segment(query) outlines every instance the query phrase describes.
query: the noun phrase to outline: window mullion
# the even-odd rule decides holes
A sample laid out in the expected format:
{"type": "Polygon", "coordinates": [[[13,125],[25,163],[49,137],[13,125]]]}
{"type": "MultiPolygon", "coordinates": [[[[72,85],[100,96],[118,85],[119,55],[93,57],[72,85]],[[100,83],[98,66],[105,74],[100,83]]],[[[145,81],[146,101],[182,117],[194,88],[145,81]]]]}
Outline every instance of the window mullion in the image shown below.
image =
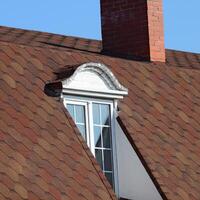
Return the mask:
{"type": "Polygon", "coordinates": [[[93,122],[92,107],[92,103],[90,100],[88,103],[88,115],[89,129],[90,144],[91,151],[95,157],[95,151],[94,136],[93,122]]]}
{"type": "Polygon", "coordinates": [[[75,125],[76,123],[76,111],[75,106],[73,106],[74,117],[75,125]]]}
{"type": "Polygon", "coordinates": [[[90,134],[89,119],[89,110],[87,102],[85,105],[85,124],[86,134],[87,144],[90,148],[90,142],[91,144],[90,139],[90,134]]]}
{"type": "Polygon", "coordinates": [[[101,129],[101,146],[100,150],[101,148],[102,158],[102,166],[103,170],[102,168],[103,172],[105,171],[104,162],[104,155],[103,144],[103,140],[102,127],[102,117],[101,106],[99,103],[99,111],[100,117],[99,115],[100,121],[101,127],[100,125],[101,129]]]}

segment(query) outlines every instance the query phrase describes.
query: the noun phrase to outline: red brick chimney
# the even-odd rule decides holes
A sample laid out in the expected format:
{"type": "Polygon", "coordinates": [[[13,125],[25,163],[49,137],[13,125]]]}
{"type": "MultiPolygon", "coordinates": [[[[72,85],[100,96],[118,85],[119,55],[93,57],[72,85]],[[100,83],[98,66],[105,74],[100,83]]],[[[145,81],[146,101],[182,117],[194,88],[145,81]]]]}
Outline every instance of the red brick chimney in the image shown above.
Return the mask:
{"type": "Polygon", "coordinates": [[[142,60],[153,61],[165,62],[164,34],[163,25],[163,21],[162,0],[101,0],[101,10],[102,32],[103,48],[103,52],[124,57],[128,57],[142,60]]]}

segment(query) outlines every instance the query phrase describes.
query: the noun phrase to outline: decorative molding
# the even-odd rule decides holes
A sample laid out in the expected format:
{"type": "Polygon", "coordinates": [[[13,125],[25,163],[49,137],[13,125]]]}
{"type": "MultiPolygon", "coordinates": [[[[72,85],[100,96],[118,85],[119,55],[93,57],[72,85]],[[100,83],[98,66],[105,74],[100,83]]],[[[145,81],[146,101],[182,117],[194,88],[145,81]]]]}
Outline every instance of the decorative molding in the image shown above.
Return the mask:
{"type": "Polygon", "coordinates": [[[95,63],[91,62],[92,63],[85,63],[78,67],[71,77],[68,78],[63,81],[62,82],[63,88],[63,92],[66,93],[70,93],[71,90],[71,94],[78,94],[80,91],[82,95],[86,94],[86,96],[92,95],[91,96],[95,96],[95,93],[99,93],[98,94],[98,96],[102,96],[100,94],[104,95],[101,97],[110,96],[108,97],[112,96],[115,98],[119,97],[120,98],[124,98],[122,97],[128,94],[128,89],[121,85],[117,79],[108,67],[103,64],[99,63],[95,63]],[[72,88],[70,85],[75,79],[76,78],[78,74],[82,73],[83,72],[89,72],[94,74],[103,81],[107,88],[107,90],[99,89],[101,87],[96,88],[95,90],[90,88],[72,88]]]}

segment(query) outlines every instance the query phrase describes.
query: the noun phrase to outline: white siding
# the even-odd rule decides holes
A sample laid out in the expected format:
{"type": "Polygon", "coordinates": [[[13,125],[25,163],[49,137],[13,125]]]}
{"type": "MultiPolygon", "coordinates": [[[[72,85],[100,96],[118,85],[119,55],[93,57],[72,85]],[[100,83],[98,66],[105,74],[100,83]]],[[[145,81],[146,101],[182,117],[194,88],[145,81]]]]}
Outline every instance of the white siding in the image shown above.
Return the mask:
{"type": "Polygon", "coordinates": [[[156,188],[145,169],[142,164],[133,148],[126,137],[118,123],[117,121],[116,124],[116,139],[118,167],[119,189],[119,196],[125,198],[133,200],[162,200],[162,198],[158,192],[156,188]]]}

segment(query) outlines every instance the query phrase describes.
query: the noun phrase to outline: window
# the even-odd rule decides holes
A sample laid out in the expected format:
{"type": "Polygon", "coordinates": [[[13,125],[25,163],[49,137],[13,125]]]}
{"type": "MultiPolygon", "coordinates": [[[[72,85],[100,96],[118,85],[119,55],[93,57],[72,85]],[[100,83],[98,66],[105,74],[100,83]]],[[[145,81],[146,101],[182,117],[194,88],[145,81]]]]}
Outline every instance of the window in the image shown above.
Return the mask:
{"type": "Polygon", "coordinates": [[[85,106],[83,105],[76,104],[70,103],[69,102],[66,106],[69,112],[78,128],[84,139],[87,141],[86,128],[86,121],[85,110],[85,106]]]}
{"type": "Polygon", "coordinates": [[[85,140],[96,158],[109,182],[114,187],[114,177],[113,154],[113,148],[112,139],[113,129],[112,125],[113,111],[113,105],[112,101],[99,100],[82,98],[73,99],[72,97],[65,97],[64,100],[65,107],[67,108],[79,130],[85,140]]]}

